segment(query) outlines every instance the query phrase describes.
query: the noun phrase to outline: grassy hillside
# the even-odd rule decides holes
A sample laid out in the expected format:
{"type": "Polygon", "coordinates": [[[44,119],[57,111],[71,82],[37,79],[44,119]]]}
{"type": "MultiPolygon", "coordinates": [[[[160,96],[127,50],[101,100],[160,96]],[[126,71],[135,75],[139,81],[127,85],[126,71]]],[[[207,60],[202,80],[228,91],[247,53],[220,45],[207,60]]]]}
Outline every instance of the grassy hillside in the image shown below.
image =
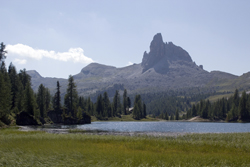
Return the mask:
{"type": "Polygon", "coordinates": [[[245,90],[249,90],[250,88],[250,72],[246,73],[244,73],[244,74],[238,77],[234,77],[226,78],[222,76],[221,75],[221,79],[219,76],[216,76],[220,78],[213,78],[207,86],[213,87],[217,89],[215,90],[218,92],[234,92],[234,91],[236,88],[240,90],[240,91],[245,90]]]}

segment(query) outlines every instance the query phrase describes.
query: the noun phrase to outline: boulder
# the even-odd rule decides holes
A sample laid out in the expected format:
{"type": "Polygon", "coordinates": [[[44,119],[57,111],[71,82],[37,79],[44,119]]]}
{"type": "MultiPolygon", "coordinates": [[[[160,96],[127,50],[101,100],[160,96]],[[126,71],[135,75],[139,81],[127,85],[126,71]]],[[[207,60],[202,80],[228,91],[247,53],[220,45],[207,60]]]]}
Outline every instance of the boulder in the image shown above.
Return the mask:
{"type": "Polygon", "coordinates": [[[19,125],[39,125],[36,119],[32,116],[27,113],[28,112],[22,111],[21,113],[17,114],[16,124],[19,125]]]}

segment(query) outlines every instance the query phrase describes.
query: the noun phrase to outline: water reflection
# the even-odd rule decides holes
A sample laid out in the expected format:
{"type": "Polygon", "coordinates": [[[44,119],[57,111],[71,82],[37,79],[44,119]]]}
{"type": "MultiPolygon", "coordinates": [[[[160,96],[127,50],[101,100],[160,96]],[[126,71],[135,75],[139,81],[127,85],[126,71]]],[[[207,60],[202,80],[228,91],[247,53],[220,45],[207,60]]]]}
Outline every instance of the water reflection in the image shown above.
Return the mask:
{"type": "Polygon", "coordinates": [[[250,132],[250,123],[211,123],[205,122],[207,123],[199,122],[92,122],[91,124],[79,125],[48,125],[37,127],[35,128],[45,129],[43,128],[60,129],[73,129],[96,130],[107,131],[128,132],[175,132],[198,133],[220,133],[243,132],[250,132]]]}

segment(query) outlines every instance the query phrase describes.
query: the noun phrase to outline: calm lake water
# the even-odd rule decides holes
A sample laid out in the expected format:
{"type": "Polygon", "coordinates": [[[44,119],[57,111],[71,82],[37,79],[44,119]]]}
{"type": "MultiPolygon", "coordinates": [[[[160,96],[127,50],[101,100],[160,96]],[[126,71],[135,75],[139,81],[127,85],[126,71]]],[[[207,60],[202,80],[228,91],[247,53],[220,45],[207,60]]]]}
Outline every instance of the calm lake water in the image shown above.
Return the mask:
{"type": "Polygon", "coordinates": [[[91,124],[79,125],[68,125],[70,126],[62,125],[51,125],[55,128],[70,129],[75,129],[96,130],[112,131],[121,132],[176,132],[197,133],[222,133],[243,132],[250,132],[250,123],[228,123],[196,122],[92,122],[91,124]]]}

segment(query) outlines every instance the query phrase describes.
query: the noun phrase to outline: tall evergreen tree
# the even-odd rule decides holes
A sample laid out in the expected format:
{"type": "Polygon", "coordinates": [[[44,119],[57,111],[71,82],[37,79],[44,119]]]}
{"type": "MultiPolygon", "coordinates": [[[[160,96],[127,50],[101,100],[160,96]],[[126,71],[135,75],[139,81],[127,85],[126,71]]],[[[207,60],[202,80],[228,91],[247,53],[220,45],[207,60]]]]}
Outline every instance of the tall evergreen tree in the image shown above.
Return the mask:
{"type": "Polygon", "coordinates": [[[175,114],[171,113],[170,120],[174,120],[174,115],[175,114]]]}
{"type": "Polygon", "coordinates": [[[238,110],[239,120],[243,120],[242,121],[246,120],[248,116],[248,112],[246,107],[247,105],[246,106],[247,100],[247,96],[245,90],[242,94],[241,98],[240,99],[238,110]]]}
{"type": "Polygon", "coordinates": [[[192,108],[192,116],[197,116],[197,111],[195,105],[193,103],[192,108]]]}
{"type": "Polygon", "coordinates": [[[228,113],[226,119],[226,121],[230,121],[236,119],[238,116],[238,111],[234,103],[231,109],[228,113]]]}
{"type": "Polygon", "coordinates": [[[38,90],[37,97],[36,99],[38,107],[40,112],[40,116],[43,118],[44,118],[46,114],[45,115],[46,111],[46,103],[45,105],[46,97],[46,90],[43,84],[40,84],[38,90]]]}
{"type": "Polygon", "coordinates": [[[37,105],[34,94],[33,90],[32,90],[30,82],[29,81],[26,85],[24,93],[25,97],[24,95],[25,99],[24,97],[24,111],[25,111],[29,114],[35,116],[37,118],[38,118],[40,114],[39,113],[37,109],[37,105]]]}
{"type": "Polygon", "coordinates": [[[74,118],[76,115],[77,114],[73,112],[75,111],[76,112],[78,100],[78,94],[76,88],[77,87],[74,81],[74,79],[72,75],[70,75],[68,79],[68,86],[64,99],[64,104],[67,109],[68,109],[68,113],[69,111],[74,118]]]}
{"type": "Polygon", "coordinates": [[[133,112],[132,114],[134,119],[140,119],[144,117],[143,111],[143,107],[142,104],[141,97],[140,95],[136,95],[135,97],[134,106],[133,112]]]}
{"type": "Polygon", "coordinates": [[[208,118],[209,106],[210,108],[209,104],[210,106],[210,103],[208,99],[206,102],[205,101],[201,112],[201,117],[204,118],[208,118]]]}
{"type": "Polygon", "coordinates": [[[169,116],[167,112],[165,112],[165,117],[163,117],[167,120],[169,120],[169,116]]]}
{"type": "Polygon", "coordinates": [[[147,104],[143,103],[143,118],[146,118],[147,113],[146,112],[146,105],[147,104]]]}
{"type": "Polygon", "coordinates": [[[239,97],[239,93],[238,89],[236,89],[233,96],[233,101],[236,107],[240,106],[239,105],[240,98],[239,97]]]}
{"type": "Polygon", "coordinates": [[[103,97],[103,109],[105,114],[103,114],[107,117],[111,117],[111,113],[110,102],[107,92],[104,92],[103,97]]]}
{"type": "Polygon", "coordinates": [[[127,99],[127,91],[125,88],[123,95],[123,114],[126,115],[127,115],[127,110],[128,106],[127,102],[128,104],[127,99]]]}
{"type": "Polygon", "coordinates": [[[121,105],[119,92],[120,91],[116,90],[115,95],[113,99],[113,112],[114,116],[122,114],[121,113],[121,105]]]}
{"type": "Polygon", "coordinates": [[[5,54],[8,52],[5,50],[5,46],[3,42],[0,44],[0,62],[4,60],[6,58],[5,54]]]}
{"type": "Polygon", "coordinates": [[[13,110],[15,107],[18,111],[18,101],[22,100],[21,99],[23,89],[21,83],[17,74],[15,66],[11,63],[9,67],[9,68],[8,72],[11,84],[11,90],[12,98],[11,102],[12,100],[11,109],[13,110]]]}
{"type": "Polygon", "coordinates": [[[0,120],[4,119],[4,118],[9,112],[9,108],[6,104],[5,102],[6,102],[5,96],[7,92],[6,93],[4,78],[2,73],[0,71],[0,120]]]}
{"type": "Polygon", "coordinates": [[[57,81],[57,85],[56,92],[53,98],[53,106],[54,110],[59,111],[61,107],[61,100],[60,87],[61,87],[59,81],[57,81]]]}
{"type": "Polygon", "coordinates": [[[175,120],[179,120],[179,109],[176,109],[175,116],[175,120]]]}
{"type": "Polygon", "coordinates": [[[131,101],[129,97],[127,97],[127,104],[128,108],[131,108],[131,101]]]}
{"type": "Polygon", "coordinates": [[[93,116],[94,115],[93,110],[93,106],[92,108],[93,104],[90,98],[91,97],[88,97],[86,105],[86,109],[87,113],[88,113],[93,116]]]}
{"type": "Polygon", "coordinates": [[[137,120],[141,119],[140,118],[140,113],[139,108],[137,102],[135,105],[134,103],[133,114],[133,118],[137,120]]]}
{"type": "Polygon", "coordinates": [[[26,88],[26,84],[31,83],[31,77],[27,74],[26,69],[23,69],[22,71],[21,69],[18,75],[19,75],[19,78],[23,86],[23,90],[24,89],[26,88]]]}
{"type": "Polygon", "coordinates": [[[47,116],[47,111],[50,109],[51,105],[51,96],[50,92],[48,88],[45,88],[45,104],[46,114],[45,112],[46,115],[44,116],[47,116]]]}
{"type": "Polygon", "coordinates": [[[8,73],[5,66],[5,62],[3,61],[1,62],[0,73],[2,74],[1,77],[3,79],[2,82],[2,87],[1,85],[2,92],[1,90],[3,98],[1,99],[2,113],[4,113],[4,115],[9,115],[10,113],[11,106],[12,102],[11,87],[11,84],[8,73]]]}
{"type": "Polygon", "coordinates": [[[103,110],[104,106],[103,108],[103,102],[102,95],[100,94],[97,99],[96,106],[96,113],[98,117],[103,117],[103,112],[104,114],[103,110]]]}
{"type": "Polygon", "coordinates": [[[247,119],[250,120],[250,95],[248,93],[247,98],[247,102],[246,106],[247,112],[247,117],[248,115],[247,119]]]}

